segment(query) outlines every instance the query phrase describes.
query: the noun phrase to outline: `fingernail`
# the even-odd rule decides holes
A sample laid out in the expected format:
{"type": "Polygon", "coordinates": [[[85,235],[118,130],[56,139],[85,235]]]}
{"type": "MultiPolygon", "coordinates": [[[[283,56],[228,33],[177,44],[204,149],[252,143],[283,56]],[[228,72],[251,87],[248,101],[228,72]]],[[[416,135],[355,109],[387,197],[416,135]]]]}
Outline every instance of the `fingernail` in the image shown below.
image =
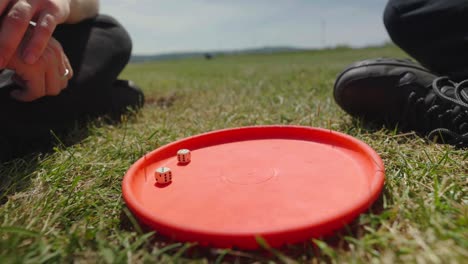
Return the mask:
{"type": "Polygon", "coordinates": [[[37,58],[35,54],[28,50],[27,50],[24,55],[24,56],[23,60],[24,58],[25,63],[30,64],[34,64],[36,62],[37,58]]]}

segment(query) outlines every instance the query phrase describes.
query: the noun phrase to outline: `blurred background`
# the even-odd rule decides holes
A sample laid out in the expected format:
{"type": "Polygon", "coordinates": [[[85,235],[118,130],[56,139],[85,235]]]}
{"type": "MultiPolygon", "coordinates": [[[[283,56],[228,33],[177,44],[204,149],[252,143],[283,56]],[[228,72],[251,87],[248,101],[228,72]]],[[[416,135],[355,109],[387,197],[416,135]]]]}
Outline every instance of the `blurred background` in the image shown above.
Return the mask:
{"type": "Polygon", "coordinates": [[[117,18],[128,30],[134,42],[133,54],[144,55],[183,52],[197,52],[230,51],[258,48],[286,49],[293,48],[315,49],[342,46],[361,47],[384,44],[389,41],[382,20],[382,13],[385,7],[386,0],[222,0],[101,0],[101,13],[110,14],[117,18]]]}

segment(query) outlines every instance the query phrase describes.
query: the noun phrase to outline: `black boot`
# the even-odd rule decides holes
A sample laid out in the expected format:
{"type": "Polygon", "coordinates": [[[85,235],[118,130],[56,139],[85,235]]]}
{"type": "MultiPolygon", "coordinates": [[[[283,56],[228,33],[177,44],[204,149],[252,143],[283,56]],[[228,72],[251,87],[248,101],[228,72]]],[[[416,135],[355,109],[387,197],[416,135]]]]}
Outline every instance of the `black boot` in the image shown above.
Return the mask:
{"type": "Polygon", "coordinates": [[[468,80],[457,84],[444,77],[437,77],[421,66],[409,61],[386,59],[376,59],[354,63],[343,71],[337,78],[334,89],[335,100],[340,107],[354,117],[391,127],[396,127],[402,131],[413,130],[435,141],[460,146],[468,146],[468,80]]]}
{"type": "Polygon", "coordinates": [[[144,106],[145,99],[144,94],[140,88],[132,81],[128,80],[116,80],[113,84],[111,99],[111,103],[110,112],[111,116],[116,117],[120,117],[120,115],[124,114],[132,110],[138,110],[144,106]]]}

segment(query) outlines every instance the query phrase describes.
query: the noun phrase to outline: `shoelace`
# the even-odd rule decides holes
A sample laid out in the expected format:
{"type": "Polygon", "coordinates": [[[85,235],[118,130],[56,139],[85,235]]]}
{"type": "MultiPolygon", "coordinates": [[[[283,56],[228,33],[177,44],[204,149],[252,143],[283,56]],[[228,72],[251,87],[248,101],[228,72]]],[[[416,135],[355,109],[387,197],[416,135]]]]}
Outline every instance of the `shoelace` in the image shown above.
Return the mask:
{"type": "MultiPolygon", "coordinates": [[[[444,102],[449,104],[453,104],[454,107],[460,106],[461,110],[457,116],[453,118],[453,123],[460,127],[463,125],[468,126],[468,95],[465,90],[468,86],[468,79],[457,84],[449,80],[448,77],[440,77],[433,80],[432,89],[437,97],[444,102]],[[454,87],[454,93],[453,97],[447,96],[442,89],[447,86],[454,87]],[[457,125],[458,123],[462,123],[461,125],[457,125]]],[[[453,145],[460,146],[468,146],[468,132],[461,134],[447,128],[436,128],[429,132],[427,137],[431,140],[436,140],[440,138],[443,142],[453,145]]],[[[433,110],[440,106],[435,105],[428,110],[428,113],[433,110]]],[[[454,110],[449,110],[444,113],[452,114],[454,110]]],[[[446,115],[441,115],[441,118],[446,118],[446,115]]]]}

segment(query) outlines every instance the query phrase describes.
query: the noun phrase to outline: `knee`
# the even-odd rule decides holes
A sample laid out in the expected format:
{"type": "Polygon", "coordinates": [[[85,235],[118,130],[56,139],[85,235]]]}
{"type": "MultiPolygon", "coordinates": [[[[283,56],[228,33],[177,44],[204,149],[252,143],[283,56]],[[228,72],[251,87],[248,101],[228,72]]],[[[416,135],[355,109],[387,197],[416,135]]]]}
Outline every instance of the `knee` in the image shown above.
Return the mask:
{"type": "Polygon", "coordinates": [[[95,24],[102,29],[103,36],[108,43],[107,48],[112,48],[113,57],[113,61],[114,65],[119,64],[126,65],[130,58],[132,50],[132,43],[131,38],[129,34],[121,24],[114,18],[110,16],[106,15],[98,15],[95,20],[95,24]]]}
{"type": "Polygon", "coordinates": [[[393,2],[395,1],[389,1],[386,6],[383,16],[383,21],[386,29],[390,37],[394,42],[398,42],[399,39],[401,39],[401,35],[404,34],[405,27],[403,26],[404,24],[401,13],[399,11],[395,6],[393,2]]]}

